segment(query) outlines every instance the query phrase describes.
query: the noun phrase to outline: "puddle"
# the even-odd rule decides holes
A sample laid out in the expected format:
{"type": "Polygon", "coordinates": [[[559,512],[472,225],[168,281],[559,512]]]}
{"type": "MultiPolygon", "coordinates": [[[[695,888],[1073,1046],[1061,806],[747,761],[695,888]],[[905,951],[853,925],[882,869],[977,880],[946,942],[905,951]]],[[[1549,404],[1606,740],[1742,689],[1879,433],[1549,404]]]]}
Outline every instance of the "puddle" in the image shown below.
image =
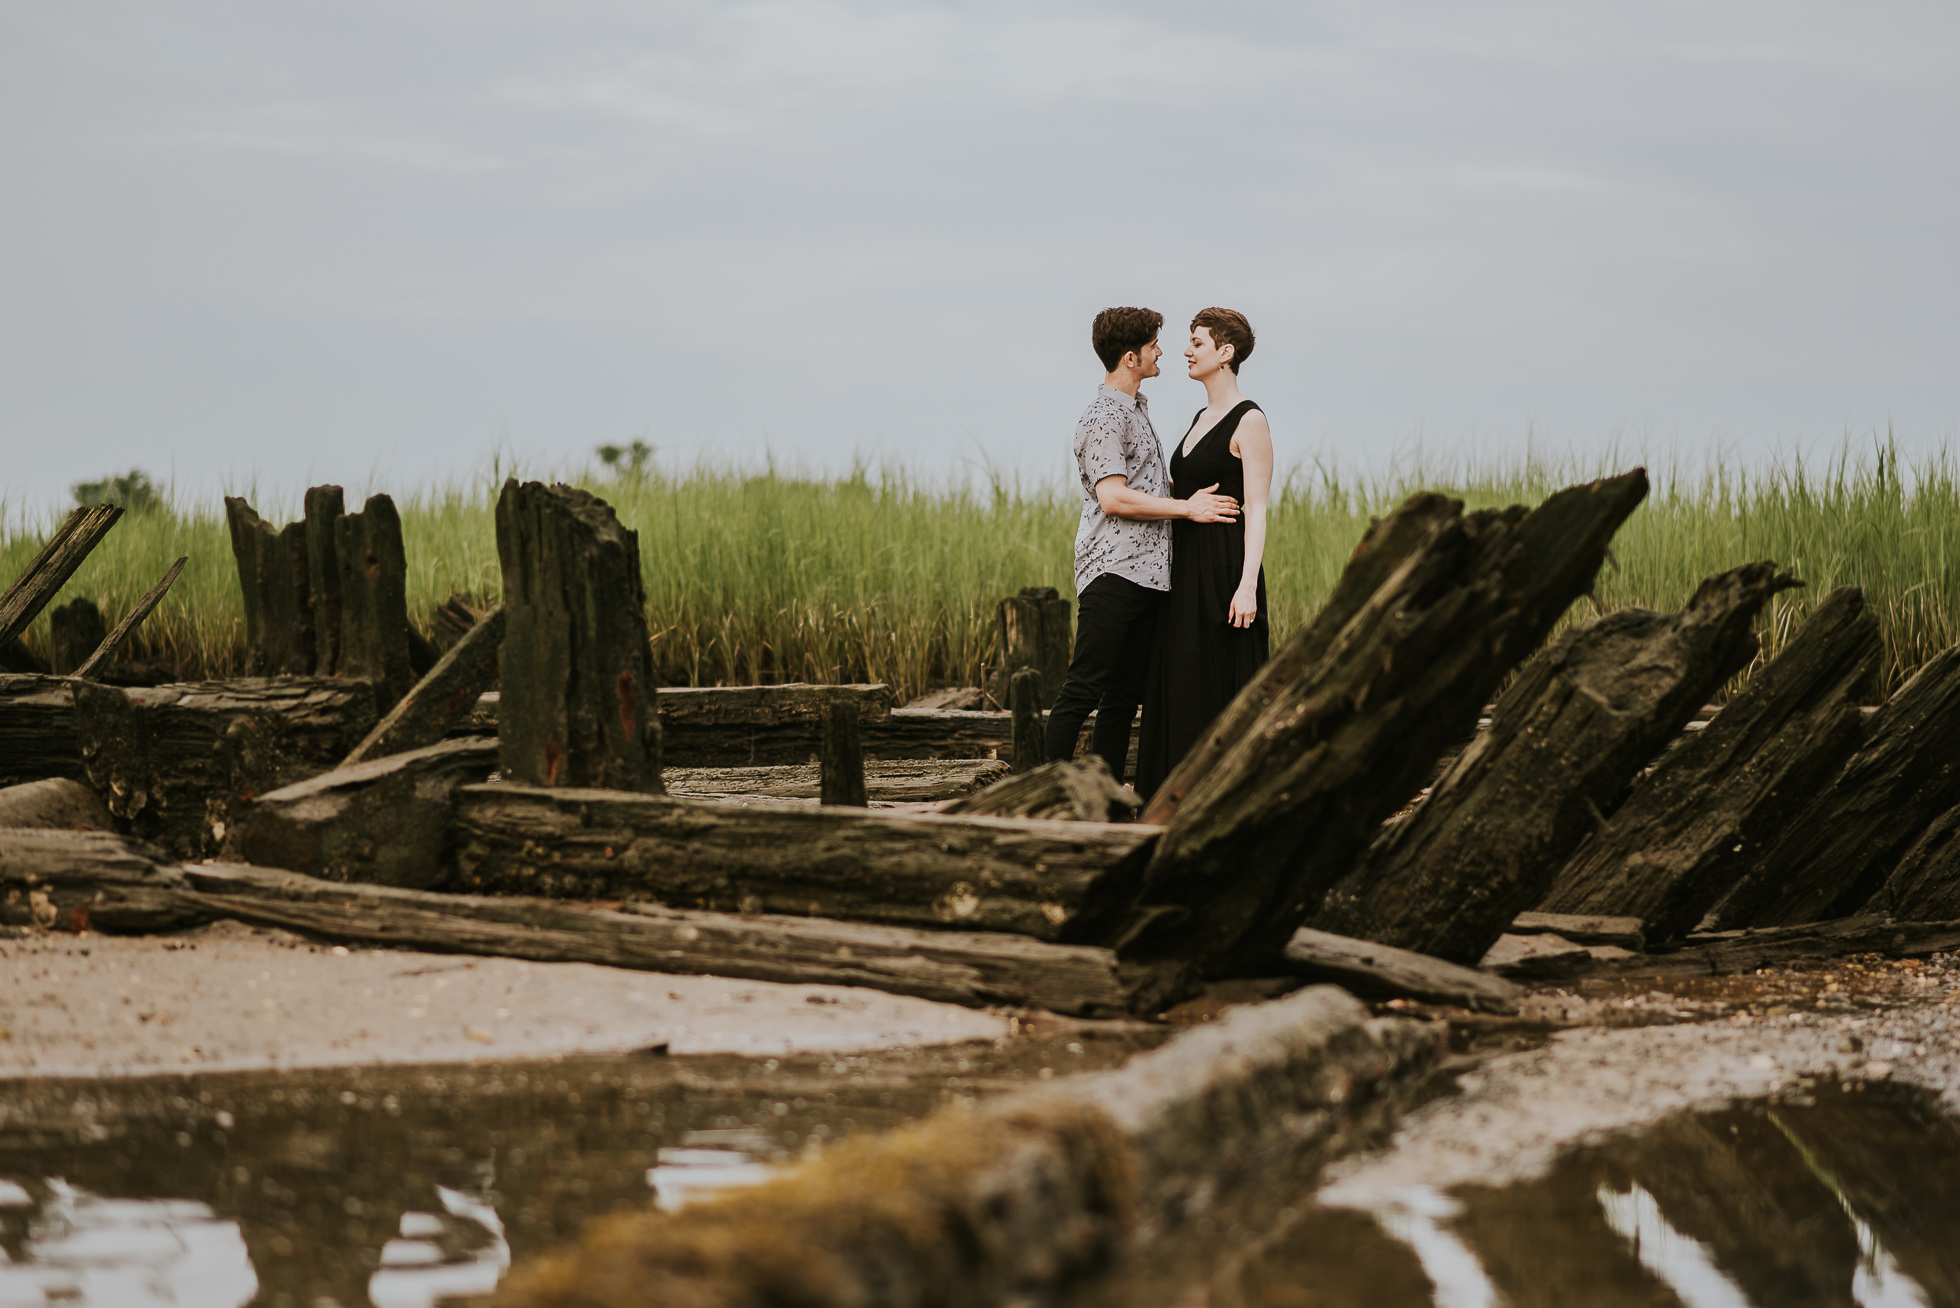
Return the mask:
{"type": "Polygon", "coordinates": [[[203,1308],[427,1308],[445,1297],[488,1293],[511,1263],[571,1237],[588,1218],[628,1206],[679,1207],[716,1191],[752,1183],[849,1133],[898,1126],[955,1099],[996,1093],[1039,1076],[1109,1067],[1168,1033],[1076,1034],[856,1055],[816,1055],[775,1059],[642,1057],[86,1081],[0,1082],[0,1307],[203,1308]]]}
{"type": "Polygon", "coordinates": [[[1502,1187],[1413,1188],[1371,1197],[1368,1208],[1324,1206],[1304,1187],[1297,1201],[1266,1187],[1264,1212],[1295,1205],[1261,1227],[1257,1205],[1241,1205],[1167,1245],[1222,1244],[1232,1252],[1187,1261],[1175,1292],[1153,1293],[1139,1274],[1077,1297],[1075,1305],[1175,1303],[1180,1308],[1492,1308],[1579,1305],[1600,1308],[1789,1308],[1806,1305],[1886,1308],[1960,1306],[1960,1124],[1939,1114],[1932,1096],[1907,1088],[1876,1086],[1669,1118],[1640,1133],[1571,1149],[1539,1180],[1502,1187]]]}

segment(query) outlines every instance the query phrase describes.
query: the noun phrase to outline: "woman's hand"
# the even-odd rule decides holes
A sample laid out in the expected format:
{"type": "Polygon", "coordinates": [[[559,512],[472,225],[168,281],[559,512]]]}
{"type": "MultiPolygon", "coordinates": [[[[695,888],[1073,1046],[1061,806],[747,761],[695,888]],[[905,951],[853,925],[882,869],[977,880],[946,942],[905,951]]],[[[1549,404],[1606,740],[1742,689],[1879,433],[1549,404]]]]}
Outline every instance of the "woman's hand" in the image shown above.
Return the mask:
{"type": "Polygon", "coordinates": [[[1257,594],[1256,585],[1242,585],[1235,593],[1230,603],[1228,618],[1230,625],[1239,628],[1249,628],[1258,616],[1257,594]]]}

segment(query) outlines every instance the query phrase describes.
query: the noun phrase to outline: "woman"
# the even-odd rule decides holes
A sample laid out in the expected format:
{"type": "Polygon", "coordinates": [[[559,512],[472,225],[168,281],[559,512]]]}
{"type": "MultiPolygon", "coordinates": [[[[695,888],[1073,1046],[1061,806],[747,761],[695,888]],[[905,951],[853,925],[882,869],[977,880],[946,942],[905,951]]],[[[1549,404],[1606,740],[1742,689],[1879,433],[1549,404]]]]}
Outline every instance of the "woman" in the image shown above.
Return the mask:
{"type": "Polygon", "coordinates": [[[1191,322],[1187,374],[1205,385],[1209,404],[1196,415],[1169,464],[1174,496],[1216,482],[1218,494],[1237,498],[1243,509],[1238,521],[1204,524],[1178,520],[1173,525],[1170,589],[1159,620],[1158,645],[1143,710],[1137,785],[1144,797],[1151,795],[1268,658],[1269,638],[1263,563],[1274,456],[1268,424],[1262,410],[1238,391],[1238,369],[1253,350],[1254,334],[1243,314],[1217,307],[1204,309],[1191,322]]]}

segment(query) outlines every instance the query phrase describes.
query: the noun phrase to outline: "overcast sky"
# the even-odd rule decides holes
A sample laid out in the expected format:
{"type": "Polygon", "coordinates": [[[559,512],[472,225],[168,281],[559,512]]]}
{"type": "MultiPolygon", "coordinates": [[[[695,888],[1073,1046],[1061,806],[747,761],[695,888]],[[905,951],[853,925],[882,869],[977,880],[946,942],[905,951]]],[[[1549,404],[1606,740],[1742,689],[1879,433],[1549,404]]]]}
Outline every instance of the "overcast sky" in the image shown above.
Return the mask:
{"type": "MultiPolygon", "coordinates": [[[[1208,303],[1244,310],[1260,335],[1241,382],[1268,410],[1281,458],[1379,467],[1399,454],[1480,458],[1525,448],[1592,459],[1609,445],[1688,460],[1718,449],[1755,462],[1892,428],[1911,449],[1934,448],[1960,431],[1960,258],[1960,5],[1798,0],[1512,3],[749,3],[624,0],[236,0],[0,0],[0,491],[15,508],[61,500],[69,482],[138,464],[200,494],[253,481],[292,494],[312,480],[394,489],[486,472],[496,451],[534,468],[574,464],[599,443],[645,438],[670,459],[763,457],[835,469],[859,453],[937,472],[987,465],[1059,483],[1075,418],[1099,380],[1087,326],[1103,305],[1140,302],[1166,313],[1168,342],[1208,303]]],[[[1180,366],[1148,386],[1168,442],[1203,400],[1180,366]]]]}

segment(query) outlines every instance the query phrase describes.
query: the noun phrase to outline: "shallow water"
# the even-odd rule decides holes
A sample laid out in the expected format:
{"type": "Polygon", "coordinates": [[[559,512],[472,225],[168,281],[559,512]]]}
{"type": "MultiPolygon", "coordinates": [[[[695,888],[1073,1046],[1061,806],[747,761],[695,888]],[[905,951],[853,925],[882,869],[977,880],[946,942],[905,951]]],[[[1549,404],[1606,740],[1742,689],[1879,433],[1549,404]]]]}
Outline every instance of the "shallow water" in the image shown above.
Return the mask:
{"type": "MultiPolygon", "coordinates": [[[[830,1140],[911,1120],[954,1098],[994,1093],[1038,1075],[1110,1066],[1156,1037],[1058,1037],[858,1056],[769,1060],[637,1057],[471,1066],[0,1085],[0,1306],[59,1304],[414,1308],[492,1288],[509,1264],[571,1236],[588,1217],[630,1206],[678,1207],[706,1192],[752,1182],[830,1140]]],[[[1486,1305],[1960,1306],[1960,1130],[1921,1093],[1877,1086],[1670,1118],[1642,1132],[1568,1151],[1547,1176],[1519,1185],[1400,1190],[1355,1209],[1318,1204],[1311,1174],[1263,1175],[1155,1243],[1116,1277],[1071,1295],[1070,1308],[1482,1308],[1486,1305]]]]}
{"type": "Polygon", "coordinates": [[[1056,1036],[889,1052],[776,1059],[628,1057],[459,1066],[235,1074],[105,1081],[0,1082],[0,1308],[45,1305],[313,1308],[424,1308],[444,1296],[487,1292],[510,1263],[573,1236],[587,1218],[630,1206],[676,1207],[705,1192],[752,1182],[828,1140],[910,1121],[955,1098],[993,1093],[1039,1076],[1107,1067],[1164,1036],[1148,1032],[1129,1036],[1056,1036]]]}

